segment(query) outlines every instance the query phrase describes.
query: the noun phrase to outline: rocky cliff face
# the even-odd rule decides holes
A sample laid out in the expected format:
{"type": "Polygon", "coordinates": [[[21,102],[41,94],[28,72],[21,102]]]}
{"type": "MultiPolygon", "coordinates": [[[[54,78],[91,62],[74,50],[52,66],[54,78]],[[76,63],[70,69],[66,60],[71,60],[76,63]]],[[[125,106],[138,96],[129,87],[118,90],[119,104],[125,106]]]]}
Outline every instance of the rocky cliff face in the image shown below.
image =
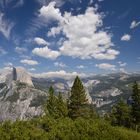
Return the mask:
{"type": "Polygon", "coordinates": [[[47,98],[47,93],[40,90],[34,88],[23,83],[17,82],[13,82],[12,94],[10,95],[6,95],[10,93],[7,92],[9,90],[8,88],[4,90],[0,94],[0,121],[7,120],[11,120],[16,121],[14,120],[19,119],[23,120],[31,118],[36,116],[40,116],[43,113],[42,104],[45,103],[45,102],[47,98]]]}
{"type": "Polygon", "coordinates": [[[29,86],[33,86],[32,80],[31,77],[24,68],[20,67],[16,67],[18,68],[13,68],[13,78],[14,80],[28,84],[29,86]]]}
{"type": "Polygon", "coordinates": [[[11,85],[12,81],[17,81],[25,83],[29,85],[29,86],[33,86],[32,79],[31,77],[26,70],[22,67],[16,67],[16,68],[14,67],[12,68],[7,68],[3,69],[0,73],[0,83],[5,83],[9,86],[11,85]]]}
{"type": "Polygon", "coordinates": [[[35,88],[32,82],[31,76],[28,74],[24,68],[19,67],[17,68],[7,68],[0,72],[0,121],[7,120],[11,120],[15,121],[17,119],[26,119],[31,118],[35,116],[40,116],[43,112],[42,105],[42,103],[43,105],[47,98],[47,93],[43,91],[39,90],[35,88]]]}

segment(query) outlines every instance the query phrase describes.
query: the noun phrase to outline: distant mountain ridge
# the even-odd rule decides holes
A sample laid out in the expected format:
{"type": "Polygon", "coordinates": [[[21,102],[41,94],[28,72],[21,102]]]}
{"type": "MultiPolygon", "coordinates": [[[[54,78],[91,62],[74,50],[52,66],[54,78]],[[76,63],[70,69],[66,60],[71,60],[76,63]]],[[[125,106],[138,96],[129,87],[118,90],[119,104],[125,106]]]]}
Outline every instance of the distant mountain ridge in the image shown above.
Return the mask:
{"type": "MultiPolygon", "coordinates": [[[[53,86],[56,92],[57,95],[59,91],[63,93],[62,94],[64,98],[68,98],[71,88],[74,79],[65,79],[65,77],[60,78],[56,77],[44,78],[36,78],[31,76],[24,68],[20,67],[16,67],[11,68],[5,68],[4,70],[0,71],[0,121],[8,119],[12,120],[21,119],[26,119],[41,115],[43,113],[42,106],[46,100],[48,93],[47,95],[48,87],[53,86]]],[[[113,105],[122,97],[126,100],[131,96],[132,92],[132,83],[135,81],[140,82],[140,74],[138,73],[126,74],[128,73],[114,73],[112,74],[100,75],[96,75],[88,77],[81,78],[82,81],[86,91],[88,102],[93,104],[95,105],[97,110],[102,114],[110,110],[113,105]]]]}
{"type": "MultiPolygon", "coordinates": [[[[124,98],[124,100],[126,100],[131,96],[132,92],[132,85],[134,81],[136,81],[140,83],[140,73],[113,73],[109,74],[106,74],[90,76],[89,77],[81,78],[87,92],[90,96],[89,95],[89,100],[94,104],[99,112],[100,113],[102,114],[110,110],[113,105],[117,103],[120,99],[120,98],[124,98]]],[[[72,87],[73,79],[67,80],[69,79],[54,77],[50,77],[52,78],[33,78],[33,82],[35,86],[39,86],[42,89],[47,89],[49,85],[54,85],[54,87],[57,91],[61,91],[65,93],[64,94],[71,90],[70,89],[71,85],[72,87]],[[60,85],[63,85],[60,90],[60,85]]]]}

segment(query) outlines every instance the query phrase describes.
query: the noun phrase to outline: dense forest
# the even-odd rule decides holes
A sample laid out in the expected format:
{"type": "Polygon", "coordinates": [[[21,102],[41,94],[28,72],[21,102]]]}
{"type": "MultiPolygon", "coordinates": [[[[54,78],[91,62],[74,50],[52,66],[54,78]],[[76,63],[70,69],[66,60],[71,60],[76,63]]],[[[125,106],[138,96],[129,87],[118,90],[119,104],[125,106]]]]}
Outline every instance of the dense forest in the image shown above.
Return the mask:
{"type": "Polygon", "coordinates": [[[69,98],[66,100],[64,100],[61,93],[57,96],[55,96],[55,92],[52,86],[49,89],[49,94],[46,102],[43,107],[44,109],[44,113],[41,117],[34,118],[31,120],[22,121],[18,120],[14,122],[8,121],[2,122],[0,125],[0,140],[140,140],[140,91],[138,83],[134,81],[133,88],[132,100],[131,104],[126,103],[122,98],[117,104],[113,106],[111,112],[106,113],[105,115],[101,117],[96,113],[96,109],[92,104],[88,104],[86,97],[86,93],[83,85],[81,81],[77,75],[73,84],[69,98]]]}

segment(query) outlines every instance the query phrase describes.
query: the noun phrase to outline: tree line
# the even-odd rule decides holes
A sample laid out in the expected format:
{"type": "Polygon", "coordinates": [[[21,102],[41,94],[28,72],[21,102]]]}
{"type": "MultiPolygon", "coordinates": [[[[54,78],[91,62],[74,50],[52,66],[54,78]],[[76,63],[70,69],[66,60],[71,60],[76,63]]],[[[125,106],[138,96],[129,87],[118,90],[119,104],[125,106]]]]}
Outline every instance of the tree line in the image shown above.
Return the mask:
{"type": "Polygon", "coordinates": [[[122,126],[133,129],[137,131],[140,131],[140,90],[139,86],[137,82],[134,82],[133,86],[132,87],[133,94],[132,94],[131,98],[131,102],[130,104],[126,103],[122,98],[116,105],[114,105],[110,113],[108,113],[105,115],[105,119],[106,119],[111,122],[112,125],[117,126],[115,125],[120,126],[122,126]]]}
{"type": "Polygon", "coordinates": [[[103,118],[100,118],[96,112],[94,106],[88,103],[85,90],[83,85],[79,77],[77,76],[74,81],[71,91],[70,96],[67,100],[62,98],[62,93],[60,93],[56,97],[55,92],[52,86],[49,88],[47,100],[43,107],[44,109],[44,113],[42,116],[28,120],[18,120],[14,122],[6,121],[0,124],[0,139],[3,140],[131,140],[140,140],[140,133],[130,129],[136,129],[139,132],[140,116],[140,91],[137,83],[135,82],[133,86],[133,94],[132,96],[133,102],[131,106],[127,105],[122,99],[118,104],[114,105],[111,112],[106,114],[103,118]],[[131,128],[128,130],[123,127],[131,128]]]}
{"type": "Polygon", "coordinates": [[[56,119],[56,118],[65,117],[70,117],[71,119],[75,119],[79,117],[89,118],[93,116],[96,117],[97,117],[97,115],[92,104],[89,104],[88,101],[84,87],[79,77],[77,76],[75,79],[75,80],[71,89],[71,93],[69,98],[66,100],[63,99],[62,95],[63,94],[59,92],[58,96],[55,96],[55,94],[54,90],[52,86],[49,89],[49,95],[46,104],[45,103],[44,108],[46,115],[50,116],[56,119]]]}

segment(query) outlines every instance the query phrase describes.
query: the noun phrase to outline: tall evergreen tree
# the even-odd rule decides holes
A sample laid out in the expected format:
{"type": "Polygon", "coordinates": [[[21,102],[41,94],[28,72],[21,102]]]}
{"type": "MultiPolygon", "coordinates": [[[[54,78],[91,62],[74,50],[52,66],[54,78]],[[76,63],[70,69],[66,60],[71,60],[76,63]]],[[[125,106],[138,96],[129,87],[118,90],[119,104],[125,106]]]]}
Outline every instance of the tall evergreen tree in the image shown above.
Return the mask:
{"type": "Polygon", "coordinates": [[[131,128],[131,120],[132,122],[131,113],[131,107],[130,107],[121,99],[112,109],[110,116],[110,120],[112,124],[113,125],[124,126],[129,128],[130,126],[131,128]]]}
{"type": "Polygon", "coordinates": [[[60,91],[57,98],[57,111],[58,117],[65,117],[69,114],[68,113],[67,101],[64,101],[62,95],[62,94],[60,91]]]}
{"type": "Polygon", "coordinates": [[[50,116],[55,118],[56,116],[57,108],[56,110],[56,105],[57,99],[55,95],[54,94],[54,90],[52,86],[49,88],[49,92],[47,93],[49,93],[46,105],[45,106],[45,112],[47,115],[51,115],[50,116]]]}
{"type": "Polygon", "coordinates": [[[134,82],[133,87],[133,92],[132,97],[133,101],[132,106],[132,113],[134,120],[135,124],[140,124],[140,91],[139,86],[137,82],[134,82]]]}
{"type": "Polygon", "coordinates": [[[61,93],[59,93],[58,97],[54,95],[54,90],[52,86],[49,88],[49,94],[46,105],[45,106],[45,111],[46,115],[50,115],[49,116],[56,119],[62,117],[66,117],[68,114],[67,102],[64,101],[61,93]]]}
{"type": "Polygon", "coordinates": [[[86,115],[87,111],[87,100],[85,90],[83,85],[81,81],[78,76],[76,77],[71,90],[71,94],[69,100],[69,116],[74,119],[74,118],[86,116],[87,114],[86,115]]]}

